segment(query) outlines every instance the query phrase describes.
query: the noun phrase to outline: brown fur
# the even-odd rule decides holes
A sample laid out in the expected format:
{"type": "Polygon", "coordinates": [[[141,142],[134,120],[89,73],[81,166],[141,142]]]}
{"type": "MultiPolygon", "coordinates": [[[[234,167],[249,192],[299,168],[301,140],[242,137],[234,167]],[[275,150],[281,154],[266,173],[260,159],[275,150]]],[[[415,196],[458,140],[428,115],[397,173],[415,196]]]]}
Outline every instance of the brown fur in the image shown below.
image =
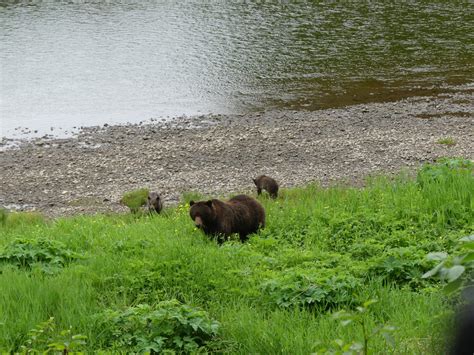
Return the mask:
{"type": "Polygon", "coordinates": [[[226,202],[215,199],[207,201],[190,202],[190,215],[197,227],[203,230],[205,234],[210,235],[217,236],[217,241],[221,243],[230,235],[234,233],[238,233],[242,242],[248,239],[249,234],[257,232],[257,229],[265,227],[265,211],[261,204],[251,197],[244,195],[239,195],[232,198],[226,202]]]}
{"type": "Polygon", "coordinates": [[[146,205],[148,208],[149,212],[153,212],[160,213],[163,207],[163,204],[161,198],[159,194],[155,192],[151,192],[148,196],[146,205]]]}
{"type": "Polygon", "coordinates": [[[257,194],[260,195],[262,191],[262,189],[267,191],[272,198],[277,198],[278,194],[279,187],[277,182],[272,178],[265,175],[261,175],[254,179],[253,180],[257,188],[257,194]]]}

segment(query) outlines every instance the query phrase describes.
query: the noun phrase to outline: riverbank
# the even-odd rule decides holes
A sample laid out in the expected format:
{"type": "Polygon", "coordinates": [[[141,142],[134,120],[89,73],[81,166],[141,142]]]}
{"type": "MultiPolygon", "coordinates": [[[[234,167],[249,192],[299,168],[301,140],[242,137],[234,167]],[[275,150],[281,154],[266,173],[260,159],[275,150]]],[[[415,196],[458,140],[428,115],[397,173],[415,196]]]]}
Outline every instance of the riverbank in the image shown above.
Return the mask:
{"type": "Polygon", "coordinates": [[[457,156],[474,159],[474,98],[473,85],[462,85],[436,96],[414,97],[390,103],[372,103],[318,111],[274,111],[240,115],[213,115],[179,118],[172,121],[156,121],[149,124],[120,126],[91,127],[83,130],[75,137],[64,139],[39,139],[21,142],[18,148],[5,149],[0,152],[0,204],[8,208],[35,209],[52,216],[125,210],[118,202],[123,192],[145,186],[161,193],[166,204],[177,202],[183,192],[194,191],[211,195],[254,190],[252,177],[262,173],[275,177],[284,188],[316,181],[324,185],[340,180],[359,185],[367,175],[378,173],[394,173],[405,167],[414,168],[443,156],[457,156]]]}

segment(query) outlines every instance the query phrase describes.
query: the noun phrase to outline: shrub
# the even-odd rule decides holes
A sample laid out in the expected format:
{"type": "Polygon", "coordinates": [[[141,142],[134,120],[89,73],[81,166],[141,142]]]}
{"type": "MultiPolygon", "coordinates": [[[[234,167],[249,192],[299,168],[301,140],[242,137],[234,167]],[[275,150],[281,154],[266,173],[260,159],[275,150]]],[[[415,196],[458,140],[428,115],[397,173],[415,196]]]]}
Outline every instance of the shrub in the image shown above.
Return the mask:
{"type": "Polygon", "coordinates": [[[140,352],[160,353],[165,351],[190,352],[196,351],[203,347],[216,336],[219,328],[219,323],[211,319],[205,311],[198,310],[187,305],[180,304],[177,300],[159,302],[155,307],[145,304],[129,308],[122,312],[109,310],[100,315],[99,323],[104,331],[105,346],[114,350],[140,352]]]}
{"type": "Polygon", "coordinates": [[[120,201],[120,203],[130,208],[131,212],[134,213],[138,212],[140,208],[146,204],[149,192],[149,190],[145,188],[135,190],[127,192],[123,195],[120,201]]]}
{"type": "Polygon", "coordinates": [[[285,276],[267,281],[262,284],[263,291],[268,294],[273,303],[283,308],[300,307],[312,307],[317,306],[325,309],[329,309],[339,305],[350,305],[355,301],[354,294],[357,288],[361,286],[361,282],[349,274],[330,275],[330,270],[322,270],[317,274],[324,274],[324,276],[319,276],[314,274],[309,275],[297,269],[288,273],[285,276]]]}

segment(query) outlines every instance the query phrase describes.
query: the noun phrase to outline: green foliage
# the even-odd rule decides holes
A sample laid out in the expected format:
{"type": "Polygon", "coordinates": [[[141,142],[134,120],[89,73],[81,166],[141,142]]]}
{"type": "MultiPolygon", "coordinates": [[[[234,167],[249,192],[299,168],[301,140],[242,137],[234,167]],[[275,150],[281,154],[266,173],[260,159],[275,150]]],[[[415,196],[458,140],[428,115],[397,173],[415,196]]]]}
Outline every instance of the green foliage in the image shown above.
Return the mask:
{"type": "Polygon", "coordinates": [[[429,263],[424,260],[424,253],[415,247],[404,247],[400,248],[395,248],[387,252],[381,254],[381,256],[373,258],[375,262],[369,269],[372,276],[379,276],[382,280],[400,285],[407,284],[414,289],[417,289],[427,285],[427,283],[423,281],[420,275],[429,268],[429,263]]]}
{"type": "Polygon", "coordinates": [[[464,286],[472,284],[474,281],[474,235],[470,235],[462,238],[461,237],[459,247],[456,251],[456,254],[450,257],[446,252],[437,252],[429,253],[426,257],[430,260],[439,261],[439,263],[432,269],[424,274],[422,277],[427,278],[434,276],[438,276],[442,280],[447,282],[444,289],[448,294],[459,290],[464,286]]]}
{"type": "Polygon", "coordinates": [[[123,312],[109,310],[103,313],[100,317],[101,326],[106,332],[105,336],[108,340],[106,347],[116,350],[139,352],[161,353],[165,351],[194,352],[203,347],[216,336],[219,328],[219,323],[211,319],[205,311],[199,310],[173,300],[161,302],[154,307],[144,304],[129,308],[123,312]]]}
{"type": "Polygon", "coordinates": [[[191,200],[196,201],[198,201],[204,199],[204,195],[198,192],[194,191],[190,191],[182,193],[180,201],[181,203],[188,204],[191,200]]]}
{"type": "Polygon", "coordinates": [[[127,192],[123,195],[120,201],[122,204],[130,208],[131,212],[134,213],[138,212],[140,208],[146,204],[149,192],[149,190],[145,188],[135,190],[127,192]]]}
{"type": "MultiPolygon", "coordinates": [[[[305,353],[317,350],[318,343],[341,350],[333,341],[340,338],[344,347],[361,339],[361,326],[354,322],[345,327],[328,315],[326,310],[352,309],[363,300],[376,298],[380,301],[371,308],[370,316],[366,316],[367,330],[388,322],[397,327],[395,353],[438,354],[449,317],[437,317],[449,310],[448,301],[440,290],[441,283],[435,278],[420,278],[436,264],[424,256],[430,252],[445,252],[451,255],[467,255],[468,251],[458,246],[459,237],[474,234],[474,185],[471,162],[451,158],[423,168],[415,180],[403,174],[394,178],[375,177],[363,188],[340,187],[322,188],[316,185],[283,190],[278,200],[262,199],[267,215],[267,226],[244,243],[229,241],[220,246],[196,230],[189,216],[189,204],[182,203],[159,216],[111,215],[80,216],[55,220],[48,223],[11,225],[7,222],[0,230],[0,248],[2,257],[8,256],[0,270],[0,351],[17,353],[28,337],[28,331],[42,320],[54,317],[59,329],[72,329],[87,336],[86,352],[105,351],[137,352],[140,344],[150,344],[149,331],[139,320],[159,310],[154,305],[161,300],[175,299],[203,310],[220,323],[219,334],[199,344],[197,351],[245,353],[305,353]],[[4,252],[19,240],[31,241],[17,250],[20,255],[31,248],[34,241],[44,239],[62,244],[59,250],[46,260],[26,257],[9,257],[17,252],[4,252]],[[95,317],[105,309],[136,331],[127,334],[132,343],[119,342],[124,330],[104,316],[95,317]],[[44,277],[44,272],[35,272],[38,266],[47,268],[57,255],[62,270],[44,277]],[[80,262],[72,262],[60,252],[64,251],[79,251],[88,257],[80,262]],[[133,308],[140,304],[148,304],[146,313],[133,308]],[[116,310],[130,310],[133,316],[127,317],[116,310]],[[135,334],[145,334],[140,340],[135,334]]],[[[385,353],[388,347],[381,335],[370,337],[370,353],[385,353]]],[[[186,352],[181,348],[171,348],[178,352],[186,352]]]]}
{"type": "Polygon", "coordinates": [[[68,249],[60,242],[43,238],[36,239],[15,239],[0,251],[0,264],[9,264],[21,268],[31,270],[34,266],[39,267],[44,273],[53,273],[59,269],[64,267],[74,260],[80,257],[78,254],[68,249]]]}
{"type": "Polygon", "coordinates": [[[451,137],[448,137],[440,139],[436,142],[439,144],[442,144],[448,146],[452,146],[456,145],[456,141],[451,137]]]}
{"type": "Polygon", "coordinates": [[[456,177],[460,175],[472,175],[474,167],[474,163],[470,160],[459,158],[445,158],[440,160],[434,164],[426,164],[420,170],[417,175],[417,181],[420,186],[425,187],[430,184],[434,185],[438,184],[445,185],[451,181],[456,180],[456,177]]]}
{"type": "Polygon", "coordinates": [[[347,273],[340,273],[336,274],[329,269],[325,270],[313,270],[313,272],[297,269],[286,273],[282,276],[273,278],[262,284],[263,291],[267,294],[274,303],[283,308],[307,306],[308,307],[316,307],[320,310],[326,310],[337,306],[353,304],[355,300],[354,292],[361,286],[361,282],[347,273]]]}
{"type": "Polygon", "coordinates": [[[29,337],[26,341],[25,344],[20,347],[21,351],[25,353],[56,352],[61,352],[65,354],[72,351],[76,352],[82,350],[86,344],[86,336],[79,334],[72,334],[72,327],[66,330],[57,331],[57,327],[53,316],[46,321],[41,323],[27,333],[29,337]]]}
{"type": "Polygon", "coordinates": [[[369,328],[368,316],[370,316],[370,306],[377,302],[376,300],[368,300],[363,305],[356,308],[356,312],[348,312],[344,310],[339,311],[333,314],[333,318],[340,321],[340,324],[344,327],[355,324],[361,328],[363,337],[362,342],[345,343],[340,339],[333,340],[333,342],[338,348],[329,350],[325,348],[320,349],[316,354],[361,354],[365,355],[369,353],[369,349],[368,345],[370,340],[376,336],[381,335],[391,347],[395,347],[395,342],[392,336],[393,332],[396,328],[387,324],[379,324],[369,328]]]}

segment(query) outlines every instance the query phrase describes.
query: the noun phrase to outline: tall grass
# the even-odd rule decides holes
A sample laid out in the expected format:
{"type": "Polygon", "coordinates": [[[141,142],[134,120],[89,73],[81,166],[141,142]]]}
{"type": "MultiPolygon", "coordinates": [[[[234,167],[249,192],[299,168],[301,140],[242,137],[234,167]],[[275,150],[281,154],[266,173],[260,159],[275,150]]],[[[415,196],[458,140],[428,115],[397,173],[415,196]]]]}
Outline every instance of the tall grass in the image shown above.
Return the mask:
{"type": "MultiPolygon", "coordinates": [[[[17,352],[28,337],[28,330],[51,317],[55,318],[58,329],[70,329],[88,337],[85,350],[111,349],[100,319],[105,309],[120,311],[139,304],[155,305],[161,301],[173,299],[205,310],[221,323],[219,335],[215,340],[214,349],[240,353],[312,353],[322,346],[331,347],[336,338],[345,342],[360,341],[362,332],[356,326],[342,327],[330,314],[342,308],[350,309],[371,298],[379,299],[372,313],[367,315],[369,324],[388,323],[396,327],[394,349],[389,348],[382,337],[371,340],[372,353],[439,353],[442,346],[449,307],[436,281],[421,279],[421,275],[433,265],[424,258],[427,252],[452,249],[457,239],[474,231],[474,181],[471,166],[451,166],[442,164],[421,170],[416,180],[401,176],[395,179],[380,177],[374,179],[364,188],[337,187],[324,189],[314,185],[282,191],[277,201],[261,197],[267,213],[267,227],[244,244],[234,240],[219,246],[196,230],[188,215],[189,206],[185,202],[161,215],[136,217],[131,215],[91,216],[58,219],[47,223],[9,223],[8,218],[0,228],[0,252],[17,239],[30,240],[45,238],[60,242],[66,248],[84,256],[51,273],[40,262],[28,271],[7,263],[0,264],[0,350],[17,352]]],[[[131,350],[124,347],[115,350],[131,350]]]]}

